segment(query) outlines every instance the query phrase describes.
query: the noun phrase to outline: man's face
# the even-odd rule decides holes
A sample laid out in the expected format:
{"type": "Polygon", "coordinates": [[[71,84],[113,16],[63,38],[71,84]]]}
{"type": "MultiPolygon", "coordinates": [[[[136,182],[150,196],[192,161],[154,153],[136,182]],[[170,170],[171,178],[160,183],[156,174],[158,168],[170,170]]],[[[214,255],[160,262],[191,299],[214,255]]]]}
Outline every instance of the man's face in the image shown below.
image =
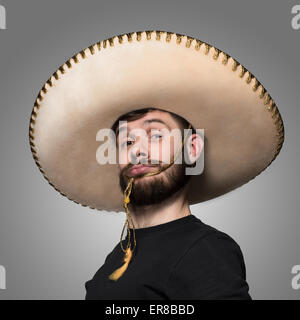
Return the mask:
{"type": "Polygon", "coordinates": [[[185,165],[180,163],[173,164],[165,170],[155,175],[142,177],[145,173],[154,172],[166,166],[174,159],[174,155],[180,148],[182,163],[184,162],[181,146],[183,137],[178,123],[169,113],[160,111],[151,111],[140,119],[128,122],[119,126],[117,139],[118,143],[118,155],[120,162],[119,166],[120,170],[119,179],[121,188],[123,193],[129,182],[129,177],[135,177],[130,197],[130,201],[133,206],[149,205],[159,203],[168,198],[185,186],[189,179],[189,176],[185,174],[185,165]]]}

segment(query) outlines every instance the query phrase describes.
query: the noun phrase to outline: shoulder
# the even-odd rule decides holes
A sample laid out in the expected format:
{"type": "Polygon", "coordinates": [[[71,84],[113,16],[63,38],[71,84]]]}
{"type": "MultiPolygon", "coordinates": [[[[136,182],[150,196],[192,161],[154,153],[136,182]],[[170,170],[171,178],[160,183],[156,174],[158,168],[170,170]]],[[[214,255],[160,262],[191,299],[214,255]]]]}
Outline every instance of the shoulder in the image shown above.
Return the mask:
{"type": "Polygon", "coordinates": [[[212,253],[219,254],[226,257],[228,253],[236,253],[239,257],[239,258],[243,257],[241,249],[237,242],[229,235],[224,232],[215,229],[215,230],[204,237],[201,237],[194,242],[190,248],[191,250],[193,247],[196,249],[198,248],[202,250],[206,249],[206,251],[212,254],[212,253]]]}
{"type": "Polygon", "coordinates": [[[234,239],[226,233],[217,229],[214,227],[205,223],[195,216],[192,222],[177,232],[175,241],[177,249],[177,256],[172,264],[171,269],[176,270],[185,267],[191,259],[195,264],[210,263],[216,265],[227,265],[235,269],[236,272],[240,272],[244,278],[246,274],[243,255],[240,247],[234,239]]]}
{"type": "Polygon", "coordinates": [[[215,228],[203,222],[198,218],[195,224],[196,228],[194,233],[194,237],[185,253],[186,255],[190,250],[190,253],[213,254],[222,256],[224,255],[226,259],[226,253],[235,253],[239,259],[243,259],[243,255],[240,247],[234,238],[226,233],[215,228]]]}
{"type": "Polygon", "coordinates": [[[216,229],[212,228],[206,235],[198,238],[192,243],[172,268],[170,275],[166,283],[168,289],[171,295],[175,298],[216,299],[228,298],[234,298],[238,299],[249,298],[248,291],[249,287],[246,281],[246,270],[242,253],[240,248],[236,241],[229,235],[216,229]]]}
{"type": "Polygon", "coordinates": [[[212,228],[212,231],[207,234],[196,239],[186,251],[178,262],[178,266],[180,263],[184,263],[191,258],[194,262],[205,263],[215,266],[215,268],[230,268],[234,272],[240,274],[244,278],[246,278],[246,271],[244,262],[244,258],[240,247],[236,241],[230,236],[224,232],[220,231],[216,229],[212,228]],[[200,260],[201,258],[202,262],[198,261],[200,260]]]}
{"type": "Polygon", "coordinates": [[[214,258],[216,259],[216,263],[222,263],[233,271],[239,274],[244,278],[246,278],[246,271],[243,254],[241,249],[237,242],[230,236],[224,232],[218,230],[214,232],[203,238],[198,239],[193,245],[195,252],[205,252],[207,259],[214,258]]]}

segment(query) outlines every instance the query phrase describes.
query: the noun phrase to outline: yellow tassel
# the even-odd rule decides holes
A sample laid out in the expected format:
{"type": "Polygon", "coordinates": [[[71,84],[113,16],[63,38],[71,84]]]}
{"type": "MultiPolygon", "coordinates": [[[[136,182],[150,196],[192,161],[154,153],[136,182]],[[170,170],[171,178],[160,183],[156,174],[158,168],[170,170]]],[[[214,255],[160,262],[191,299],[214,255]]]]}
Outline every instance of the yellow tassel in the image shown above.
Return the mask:
{"type": "Polygon", "coordinates": [[[132,257],[132,252],[129,246],[126,250],[125,256],[124,257],[124,261],[125,263],[121,267],[117,269],[110,275],[109,274],[109,279],[112,280],[116,281],[117,280],[121,277],[126,270],[130,261],[132,257]]]}
{"type": "Polygon", "coordinates": [[[126,204],[130,203],[130,199],[127,195],[127,197],[125,197],[124,202],[124,204],[126,204]]]}

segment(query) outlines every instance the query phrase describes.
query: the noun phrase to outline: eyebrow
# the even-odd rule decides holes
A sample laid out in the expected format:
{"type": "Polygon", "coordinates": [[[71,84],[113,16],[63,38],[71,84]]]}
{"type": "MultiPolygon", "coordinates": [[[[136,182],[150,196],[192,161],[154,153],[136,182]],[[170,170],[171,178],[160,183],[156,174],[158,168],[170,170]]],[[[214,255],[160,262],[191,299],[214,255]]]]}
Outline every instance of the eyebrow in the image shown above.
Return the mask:
{"type": "MultiPolygon", "coordinates": [[[[144,124],[149,124],[155,122],[161,123],[164,124],[170,131],[170,129],[169,125],[162,120],[158,118],[151,118],[153,119],[148,119],[144,121],[144,124]]],[[[116,137],[118,136],[120,132],[124,131],[126,127],[126,125],[122,126],[121,128],[117,128],[116,133],[116,137]]]]}

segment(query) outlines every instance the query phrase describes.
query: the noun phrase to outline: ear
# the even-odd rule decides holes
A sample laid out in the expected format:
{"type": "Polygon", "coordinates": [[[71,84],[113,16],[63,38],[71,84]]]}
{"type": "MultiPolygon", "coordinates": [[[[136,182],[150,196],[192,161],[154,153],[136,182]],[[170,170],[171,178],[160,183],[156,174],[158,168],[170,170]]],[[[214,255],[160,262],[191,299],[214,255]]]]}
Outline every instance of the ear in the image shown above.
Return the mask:
{"type": "Polygon", "coordinates": [[[191,165],[195,164],[199,157],[204,147],[204,143],[203,138],[197,133],[193,133],[195,134],[190,135],[188,139],[187,138],[186,146],[187,154],[185,155],[186,159],[185,160],[187,164],[191,165]]]}

